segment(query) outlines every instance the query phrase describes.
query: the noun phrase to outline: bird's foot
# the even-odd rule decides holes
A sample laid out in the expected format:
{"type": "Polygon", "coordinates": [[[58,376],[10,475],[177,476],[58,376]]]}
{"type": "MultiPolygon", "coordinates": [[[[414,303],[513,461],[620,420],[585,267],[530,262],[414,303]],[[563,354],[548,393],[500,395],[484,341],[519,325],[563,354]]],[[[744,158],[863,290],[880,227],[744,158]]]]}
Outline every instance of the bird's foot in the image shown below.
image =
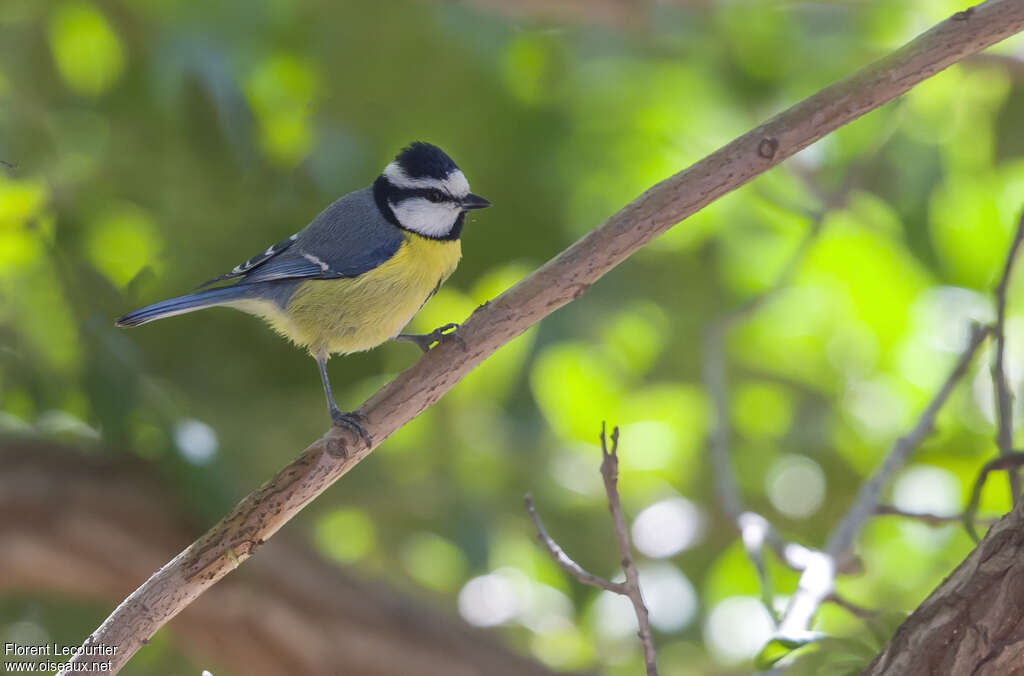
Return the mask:
{"type": "Polygon", "coordinates": [[[367,420],[365,416],[357,412],[343,412],[336,408],[330,410],[332,422],[334,426],[352,431],[362,439],[368,447],[372,445],[372,440],[370,435],[360,422],[367,420]]]}
{"type": "Polygon", "coordinates": [[[458,333],[459,324],[455,323],[448,323],[427,334],[400,334],[395,340],[415,343],[424,352],[428,352],[434,343],[442,343],[448,341],[453,341],[458,342],[464,351],[468,349],[465,342],[458,333]]]}

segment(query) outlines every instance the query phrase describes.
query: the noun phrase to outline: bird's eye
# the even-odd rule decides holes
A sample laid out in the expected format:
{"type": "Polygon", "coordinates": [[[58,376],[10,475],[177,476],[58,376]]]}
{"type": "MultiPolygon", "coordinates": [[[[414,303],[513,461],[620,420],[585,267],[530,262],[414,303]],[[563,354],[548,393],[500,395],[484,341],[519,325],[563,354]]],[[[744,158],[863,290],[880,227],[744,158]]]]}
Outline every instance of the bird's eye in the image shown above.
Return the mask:
{"type": "Polygon", "coordinates": [[[444,193],[439,190],[431,190],[427,192],[426,196],[429,201],[433,203],[439,203],[444,201],[445,197],[444,193]]]}

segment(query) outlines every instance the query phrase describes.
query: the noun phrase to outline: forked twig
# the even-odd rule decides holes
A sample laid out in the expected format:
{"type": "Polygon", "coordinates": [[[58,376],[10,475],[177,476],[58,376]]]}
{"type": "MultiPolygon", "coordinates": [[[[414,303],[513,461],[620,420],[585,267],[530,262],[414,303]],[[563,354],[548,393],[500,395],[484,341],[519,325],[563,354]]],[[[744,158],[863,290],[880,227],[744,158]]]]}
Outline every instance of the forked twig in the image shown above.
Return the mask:
{"type": "Polygon", "coordinates": [[[558,565],[576,578],[579,582],[627,597],[632,603],[639,627],[638,635],[643,647],[645,665],[648,676],[657,676],[656,653],[651,631],[647,608],[643,600],[638,571],[633,560],[628,530],[617,487],[618,473],[618,450],[619,428],[614,427],[610,436],[612,446],[609,450],[605,427],[603,422],[601,433],[602,461],[600,469],[603,479],[609,507],[621,556],[621,563],[625,579],[621,582],[613,582],[590,573],[568,556],[548,533],[533,504],[531,496],[527,494],[524,498],[525,507],[537,530],[538,538],[558,565]]]}

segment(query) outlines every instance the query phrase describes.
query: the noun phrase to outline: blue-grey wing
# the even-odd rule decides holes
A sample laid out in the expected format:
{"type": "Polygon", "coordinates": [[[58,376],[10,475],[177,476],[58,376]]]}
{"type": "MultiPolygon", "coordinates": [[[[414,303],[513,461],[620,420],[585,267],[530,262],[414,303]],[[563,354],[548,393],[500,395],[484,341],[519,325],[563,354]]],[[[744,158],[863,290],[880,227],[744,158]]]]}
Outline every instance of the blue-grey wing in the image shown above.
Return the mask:
{"type": "Polygon", "coordinates": [[[340,248],[341,252],[314,254],[297,247],[286,254],[269,261],[246,276],[241,283],[251,283],[300,278],[321,279],[333,279],[358,276],[375,268],[392,257],[401,245],[401,234],[396,239],[383,242],[376,246],[368,247],[364,242],[348,248],[343,241],[335,242],[331,249],[340,248]]]}
{"type": "Polygon", "coordinates": [[[370,189],[363,189],[340,198],[318,215],[305,229],[237,266],[230,272],[203,285],[240,277],[243,284],[302,278],[327,279],[358,276],[376,267],[391,258],[399,248],[403,240],[403,232],[381,216],[370,189]]]}
{"type": "Polygon", "coordinates": [[[200,284],[197,288],[201,289],[210,285],[236,278],[245,276],[268,261],[277,256],[292,246],[298,237],[297,233],[284,240],[267,248],[266,250],[250,258],[236,266],[229,272],[200,284]]]}
{"type": "Polygon", "coordinates": [[[358,276],[375,268],[391,258],[399,250],[404,238],[402,230],[381,216],[369,188],[342,197],[318,215],[297,237],[293,244],[247,272],[242,283],[253,283],[295,278],[330,279],[358,276]]]}

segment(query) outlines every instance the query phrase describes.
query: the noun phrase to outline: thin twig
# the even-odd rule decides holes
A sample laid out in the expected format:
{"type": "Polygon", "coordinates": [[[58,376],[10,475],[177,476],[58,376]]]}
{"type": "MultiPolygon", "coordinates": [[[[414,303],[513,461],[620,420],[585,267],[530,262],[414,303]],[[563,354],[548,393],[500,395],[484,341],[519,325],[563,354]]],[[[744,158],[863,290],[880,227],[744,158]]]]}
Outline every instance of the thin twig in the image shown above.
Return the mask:
{"type": "Polygon", "coordinates": [[[809,632],[810,622],[821,603],[834,591],[834,581],[836,573],[836,559],[821,551],[810,551],[794,592],[780,621],[776,632],[777,636],[794,639],[803,639],[810,638],[809,632]]]}
{"type": "Polygon", "coordinates": [[[525,507],[538,532],[538,538],[548,551],[557,564],[583,584],[600,588],[618,594],[626,594],[625,584],[612,581],[602,578],[587,571],[570,557],[565,552],[548,533],[534,506],[531,494],[527,493],[524,497],[525,507]]]}
{"type": "Polygon", "coordinates": [[[772,547],[780,558],[789,565],[799,565],[791,562],[792,558],[785,556],[787,545],[775,531],[770,522],[759,514],[749,511],[739,514],[734,521],[740,533],[740,538],[748,557],[755,569],[759,582],[762,603],[776,624],[779,618],[775,609],[774,598],[774,588],[765,555],[766,545],[772,547]]]}
{"type": "Polygon", "coordinates": [[[656,656],[648,616],[648,610],[643,600],[637,569],[633,561],[628,529],[623,512],[617,487],[618,473],[618,458],[617,454],[619,434],[619,428],[614,426],[611,436],[612,445],[609,451],[605,431],[605,423],[602,422],[601,440],[602,454],[602,462],[600,470],[604,481],[610,513],[612,517],[617,538],[629,598],[633,605],[639,626],[638,634],[643,646],[645,663],[648,676],[657,676],[656,656]]]}
{"type": "Polygon", "coordinates": [[[826,205],[813,216],[809,229],[769,289],[747,301],[739,307],[713,321],[704,333],[703,381],[711,398],[715,414],[709,447],[718,497],[723,509],[738,529],[747,555],[754,566],[759,582],[763,603],[777,625],[779,618],[774,605],[774,593],[769,569],[765,560],[764,549],[766,544],[772,547],[787,564],[792,565],[785,556],[787,544],[778,534],[770,523],[760,515],[745,509],[737,485],[731,462],[730,437],[730,406],[724,345],[727,332],[740,321],[753,314],[788,286],[821,230],[825,218],[831,206],[841,203],[843,198],[838,195],[832,198],[821,198],[826,205]]]}
{"type": "Polygon", "coordinates": [[[704,333],[702,373],[705,386],[711,398],[715,416],[711,430],[710,453],[714,472],[716,491],[723,509],[732,521],[736,521],[745,511],[732,470],[729,433],[730,408],[724,348],[726,332],[739,321],[753,313],[784,288],[820,230],[820,219],[809,231],[775,283],[768,291],[753,298],[740,307],[712,322],[704,333]]]}
{"type": "Polygon", "coordinates": [[[876,508],[881,490],[890,477],[905,464],[910,455],[933,430],[936,417],[956,386],[966,373],[975,354],[990,332],[989,326],[973,325],[967,345],[946,380],[921,415],[913,429],[906,435],[897,440],[888,456],[870,479],[862,485],[856,499],[829,539],[826,552],[837,561],[847,556],[858,533],[876,508]]]}
{"type": "Polygon", "coordinates": [[[968,534],[976,543],[981,542],[975,528],[976,516],[980,501],[981,493],[989,474],[993,471],[1017,469],[1024,465],[1024,452],[1013,452],[1009,455],[1000,456],[986,463],[975,480],[970,498],[962,516],[963,524],[968,534]]]}
{"type": "Polygon", "coordinates": [[[618,474],[618,450],[619,429],[615,426],[610,436],[612,446],[609,450],[604,422],[601,433],[602,461],[600,469],[603,478],[609,509],[613,522],[625,580],[620,584],[589,573],[578,564],[550,537],[533,505],[531,496],[527,494],[524,499],[526,509],[538,532],[538,538],[555,561],[581,583],[596,587],[627,597],[632,603],[639,627],[638,636],[643,647],[645,665],[648,676],[657,676],[656,652],[651,631],[647,608],[643,600],[638,571],[633,560],[628,530],[617,486],[618,474]]]}
{"type": "MultiPolygon", "coordinates": [[[[919,522],[929,526],[938,527],[952,523],[963,522],[965,517],[964,513],[952,515],[941,515],[930,513],[912,512],[901,509],[891,505],[878,505],[875,510],[875,515],[886,516],[895,516],[919,522]]],[[[983,521],[986,525],[990,525],[995,522],[995,519],[988,519],[983,521]]]]}
{"type": "Polygon", "coordinates": [[[703,381],[711,399],[714,416],[709,447],[717,496],[723,510],[730,520],[738,524],[737,520],[744,511],[743,505],[732,469],[729,446],[730,410],[723,341],[726,327],[726,322],[721,321],[713,323],[705,333],[703,349],[704,358],[702,363],[703,381]]]}
{"type": "Polygon", "coordinates": [[[0,160],[0,165],[1,165],[13,171],[17,169],[19,165],[12,163],[8,162],[4,160],[0,160]]]}
{"type": "Polygon", "coordinates": [[[110,660],[109,673],[116,673],[161,627],[254,552],[256,548],[402,426],[426,410],[495,351],[562,306],[567,305],[618,264],[666,230],[842,126],[887,103],[957,61],[1024,30],[1024,4],[1017,0],[990,0],[971,9],[970,22],[952,18],[942,22],[899,49],[795,105],[729,143],[692,166],[654,186],[518,284],[472,314],[459,328],[469,351],[453,344],[441,344],[367,400],[360,409],[374,444],[367,447],[350,435],[332,430],[245,499],[201,537],[142,584],[86,640],[85,645],[100,644],[118,648],[115,656],[75,654],[62,674],[76,673],[110,660]]]}
{"type": "MultiPolygon", "coordinates": [[[[999,454],[1004,457],[1011,455],[1013,451],[1013,396],[1007,381],[1004,362],[1005,342],[1005,321],[1007,292],[1017,253],[1024,238],[1024,211],[1022,211],[1006,260],[1003,272],[995,292],[996,306],[996,320],[994,328],[994,353],[991,371],[996,402],[997,436],[996,440],[999,454]]],[[[1007,471],[1013,505],[1017,503],[1021,491],[1020,477],[1016,467],[1010,467],[1007,471]]]]}
{"type": "Polygon", "coordinates": [[[823,601],[832,603],[846,610],[859,619],[870,619],[875,617],[879,614],[878,610],[868,608],[852,602],[832,591],[823,601]]]}

